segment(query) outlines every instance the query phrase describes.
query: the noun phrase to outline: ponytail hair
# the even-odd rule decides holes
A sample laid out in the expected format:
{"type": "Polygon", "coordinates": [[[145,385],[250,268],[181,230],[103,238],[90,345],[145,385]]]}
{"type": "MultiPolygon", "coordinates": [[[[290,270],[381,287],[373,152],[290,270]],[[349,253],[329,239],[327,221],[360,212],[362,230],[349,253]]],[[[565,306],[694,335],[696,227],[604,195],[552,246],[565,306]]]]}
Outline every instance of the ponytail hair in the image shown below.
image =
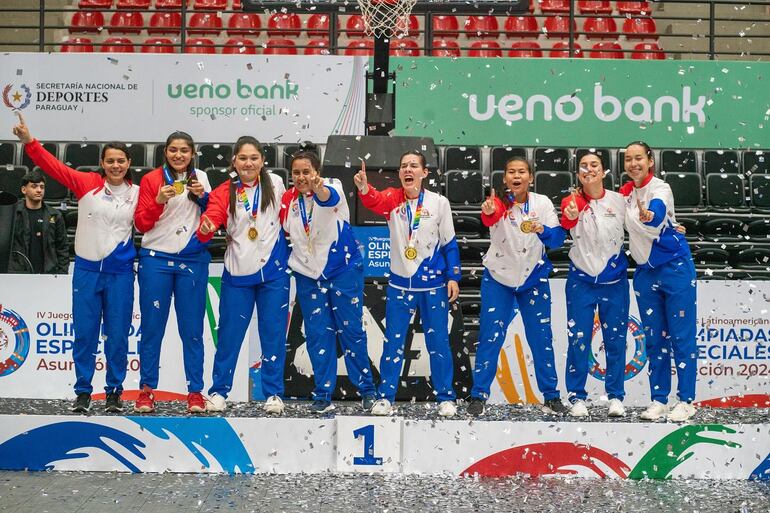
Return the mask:
{"type": "MultiPolygon", "coordinates": [[[[235,168],[234,161],[236,157],[243,147],[247,145],[253,145],[264,160],[265,155],[263,148],[257,139],[251,136],[240,136],[234,145],[233,152],[233,161],[230,166],[229,171],[232,176],[229,186],[229,211],[231,216],[235,217],[236,195],[237,184],[240,179],[235,168]]],[[[267,169],[263,164],[259,174],[259,183],[261,190],[260,210],[263,214],[269,206],[274,205],[276,199],[272,181],[267,169]]]]}

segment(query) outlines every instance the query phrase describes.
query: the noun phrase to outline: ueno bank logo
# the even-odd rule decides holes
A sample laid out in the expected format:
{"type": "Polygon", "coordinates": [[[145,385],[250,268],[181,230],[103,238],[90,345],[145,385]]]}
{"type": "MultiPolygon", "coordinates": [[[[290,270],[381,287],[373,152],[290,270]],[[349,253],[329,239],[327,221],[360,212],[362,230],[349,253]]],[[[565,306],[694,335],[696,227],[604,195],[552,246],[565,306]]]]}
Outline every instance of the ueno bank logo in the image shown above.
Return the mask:
{"type": "Polygon", "coordinates": [[[3,101],[4,105],[10,109],[17,110],[23,109],[30,105],[32,95],[30,89],[26,84],[22,84],[18,87],[14,87],[14,84],[6,84],[2,93],[3,101]]]}
{"type": "Polygon", "coordinates": [[[18,369],[24,362],[28,356],[30,345],[30,339],[28,327],[20,315],[13,311],[0,305],[0,378],[9,375],[18,369]]]}

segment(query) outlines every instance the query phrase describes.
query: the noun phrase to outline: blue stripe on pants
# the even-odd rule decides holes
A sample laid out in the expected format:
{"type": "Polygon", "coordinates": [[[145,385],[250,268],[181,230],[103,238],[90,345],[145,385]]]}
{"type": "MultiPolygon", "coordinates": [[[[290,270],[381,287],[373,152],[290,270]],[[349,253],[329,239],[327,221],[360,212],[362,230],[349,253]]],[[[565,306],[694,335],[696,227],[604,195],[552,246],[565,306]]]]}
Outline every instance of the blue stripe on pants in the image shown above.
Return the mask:
{"type": "Polygon", "coordinates": [[[157,388],[161,345],[167,323],[171,300],[173,294],[179,334],[182,341],[183,350],[184,370],[189,392],[200,392],[203,388],[203,364],[204,354],[203,331],[208,275],[208,262],[198,262],[186,260],[175,260],[152,256],[142,256],[139,261],[138,278],[140,291],[141,329],[142,334],[139,346],[140,362],[140,388],[146,385],[153,389],[157,388]]]}
{"type": "Polygon", "coordinates": [[[588,372],[589,357],[592,347],[594,316],[597,309],[602,333],[606,362],[605,389],[609,399],[624,400],[624,381],[628,315],[630,298],[628,281],[624,278],[612,284],[597,284],[578,279],[571,274],[567,277],[566,288],[568,344],[565,382],[570,400],[586,400],[587,394],[585,388],[588,372]]]}
{"type": "Polygon", "coordinates": [[[652,399],[666,405],[671,389],[671,362],[672,350],[676,366],[678,382],[678,398],[682,401],[694,401],[697,372],[697,337],[696,318],[697,313],[696,272],[690,256],[677,258],[656,268],[637,268],[634,274],[633,283],[645,335],[647,353],[649,361],[649,375],[652,399]]]}
{"type": "Polygon", "coordinates": [[[361,396],[374,395],[374,388],[367,347],[367,338],[362,326],[363,292],[363,265],[359,262],[331,279],[312,279],[295,272],[297,297],[303,316],[307,348],[313,369],[315,387],[313,393],[314,399],[330,401],[336,385],[337,373],[337,336],[344,353],[345,363],[350,382],[357,387],[361,396]]]}
{"type": "Polygon", "coordinates": [[[436,393],[436,397],[438,402],[456,399],[452,385],[453,373],[453,364],[448,335],[449,304],[446,287],[425,291],[407,291],[388,286],[387,291],[385,339],[380,364],[381,382],[379,388],[379,397],[394,401],[399,383],[403,364],[405,341],[413,314],[419,309],[427,349],[429,353],[432,385],[436,393]]]}
{"type": "Polygon", "coordinates": [[[134,273],[103,273],[84,270],[75,267],[72,286],[74,338],[73,356],[76,378],[75,393],[92,393],[93,389],[92,383],[99,343],[100,329],[103,318],[105,339],[103,348],[107,364],[105,389],[107,393],[122,393],[127,366],[128,334],[130,329],[134,292],[134,273]]]}
{"type": "Polygon", "coordinates": [[[536,381],[545,400],[555,399],[559,397],[551,330],[551,301],[550,286],[547,280],[538,283],[533,287],[523,290],[518,290],[504,285],[496,281],[489,272],[485,269],[481,287],[481,297],[480,330],[473,377],[474,384],[470,396],[487,400],[489,396],[491,383],[495,378],[500,351],[503,345],[508,327],[520,310],[522,315],[526,337],[534,360],[536,381]]]}
{"type": "Polygon", "coordinates": [[[288,311],[290,278],[288,274],[282,273],[279,278],[255,285],[237,286],[227,279],[223,279],[220,294],[218,341],[213,370],[213,384],[209,391],[209,395],[215,393],[227,397],[232,388],[233,379],[239,352],[256,303],[259,335],[262,353],[261,372],[262,388],[266,397],[275,395],[282,396],[284,391],[284,368],[286,353],[286,334],[288,322],[288,311]]]}

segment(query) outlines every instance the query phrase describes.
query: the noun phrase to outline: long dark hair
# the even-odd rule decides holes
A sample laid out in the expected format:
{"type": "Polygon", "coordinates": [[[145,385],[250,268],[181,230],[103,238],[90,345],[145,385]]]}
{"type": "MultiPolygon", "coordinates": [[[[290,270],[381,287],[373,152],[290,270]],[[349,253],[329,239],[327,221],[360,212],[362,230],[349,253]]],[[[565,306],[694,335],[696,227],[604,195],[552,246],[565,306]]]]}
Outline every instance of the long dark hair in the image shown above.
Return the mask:
{"type": "MultiPolygon", "coordinates": [[[[512,204],[508,197],[508,191],[503,180],[496,192],[498,197],[502,200],[506,208],[510,208],[512,204]]],[[[510,163],[517,162],[521,162],[525,164],[530,175],[532,175],[532,167],[529,162],[525,157],[519,156],[514,156],[506,160],[504,167],[504,176],[507,171],[507,167],[510,163]]]]}
{"type": "MultiPolygon", "coordinates": [[[[257,139],[251,136],[240,136],[234,145],[233,152],[233,162],[230,167],[230,174],[235,176],[231,178],[229,186],[229,211],[232,216],[235,217],[236,195],[237,185],[240,179],[235,168],[234,161],[238,154],[245,145],[251,145],[255,147],[264,160],[264,151],[261,145],[257,139]]],[[[259,183],[261,190],[261,199],[260,210],[264,213],[268,207],[275,203],[275,192],[266,166],[263,165],[259,174],[259,183]]]]}
{"type": "MultiPolygon", "coordinates": [[[[104,160],[107,150],[114,149],[123,152],[128,161],[130,167],[131,156],[130,158],[128,147],[125,142],[116,141],[112,141],[105,144],[101,150],[100,159],[102,161],[104,160]]],[[[105,170],[100,165],[99,172],[102,177],[106,176],[105,170]]]]}

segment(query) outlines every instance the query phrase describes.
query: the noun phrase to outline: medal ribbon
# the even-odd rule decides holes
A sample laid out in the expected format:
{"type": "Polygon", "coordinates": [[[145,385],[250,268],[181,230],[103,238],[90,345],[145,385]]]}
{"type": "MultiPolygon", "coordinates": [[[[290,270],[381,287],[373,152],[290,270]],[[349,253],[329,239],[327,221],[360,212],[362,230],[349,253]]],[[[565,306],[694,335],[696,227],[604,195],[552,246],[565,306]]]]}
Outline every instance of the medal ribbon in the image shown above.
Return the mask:
{"type": "MultiPolygon", "coordinates": [[[[175,181],[167,164],[164,164],[162,168],[164,179],[166,185],[172,185],[175,181]]],[[[189,174],[188,182],[192,181],[195,177],[195,168],[189,174]]]]}
{"type": "Polygon", "coordinates": [[[423,204],[424,194],[424,189],[422,189],[418,197],[415,211],[413,217],[409,201],[404,191],[404,197],[406,205],[407,220],[409,229],[407,245],[410,246],[412,236],[419,226],[423,204]]]}
{"type": "Polygon", "coordinates": [[[240,180],[237,183],[237,195],[239,200],[243,203],[245,211],[251,216],[252,220],[255,220],[257,216],[259,201],[260,193],[260,189],[258,185],[255,186],[256,190],[255,196],[255,200],[253,205],[251,205],[246,194],[245,189],[243,185],[240,180]]]}
{"type": "Polygon", "coordinates": [[[312,219],[313,207],[313,199],[310,195],[311,201],[311,206],[309,210],[306,210],[305,202],[302,194],[298,198],[298,202],[300,214],[304,229],[307,237],[310,238],[310,231],[312,219]]]}
{"type": "MultiPolygon", "coordinates": [[[[525,218],[528,218],[529,206],[529,198],[527,194],[527,200],[523,204],[517,203],[514,195],[511,192],[507,193],[507,198],[510,205],[511,203],[511,208],[516,207],[514,206],[519,206],[525,218]]],[[[513,223],[516,221],[512,219],[511,222],[513,223]]]]}

